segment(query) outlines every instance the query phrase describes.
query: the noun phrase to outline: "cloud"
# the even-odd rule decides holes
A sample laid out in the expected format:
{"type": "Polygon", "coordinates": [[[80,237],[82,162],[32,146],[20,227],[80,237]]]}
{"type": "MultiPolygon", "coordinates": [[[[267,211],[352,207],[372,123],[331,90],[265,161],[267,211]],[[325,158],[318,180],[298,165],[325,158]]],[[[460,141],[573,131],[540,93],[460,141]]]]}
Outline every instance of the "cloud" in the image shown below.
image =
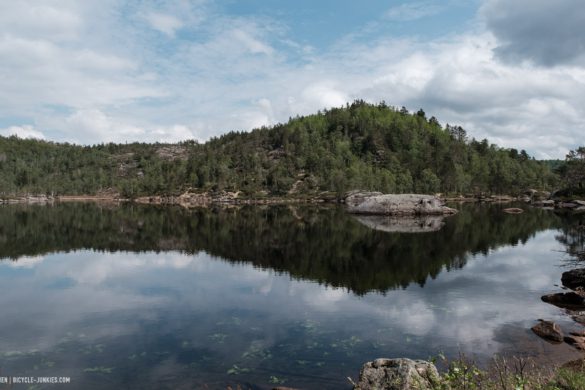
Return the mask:
{"type": "Polygon", "coordinates": [[[176,31],[184,26],[184,23],[179,19],[171,15],[164,14],[155,12],[148,12],[144,17],[153,28],[165,34],[170,37],[174,37],[176,31]]]}
{"type": "Polygon", "coordinates": [[[16,35],[29,38],[41,36],[51,39],[62,41],[75,39],[83,25],[83,21],[76,8],[70,1],[66,8],[57,4],[60,2],[45,2],[41,3],[29,0],[24,0],[16,2],[0,2],[0,32],[7,34],[16,35]]]}
{"type": "Polygon", "coordinates": [[[441,11],[443,7],[439,5],[428,2],[418,2],[414,2],[404,3],[390,8],[384,15],[384,19],[395,22],[408,22],[417,20],[437,13],[441,11]]]}
{"type": "Polygon", "coordinates": [[[171,125],[173,126],[162,127],[158,127],[153,130],[149,136],[150,139],[154,139],[158,142],[165,143],[174,143],[187,140],[192,140],[197,139],[195,131],[184,125],[171,125]]]}
{"type": "Polygon", "coordinates": [[[23,139],[29,138],[32,139],[37,139],[44,140],[45,138],[44,134],[40,131],[35,129],[33,126],[27,125],[21,126],[11,126],[7,128],[0,130],[0,134],[3,136],[16,136],[23,139]]]}
{"type": "Polygon", "coordinates": [[[139,127],[127,124],[116,120],[108,116],[101,111],[96,109],[79,110],[66,118],[64,127],[71,137],[76,137],[80,134],[84,137],[84,141],[92,143],[105,142],[121,142],[125,139],[135,139],[145,134],[145,130],[139,127]]]}
{"type": "Polygon", "coordinates": [[[576,33],[562,40],[561,36],[580,30],[573,19],[579,20],[580,8],[564,22],[549,29],[557,41],[534,33],[519,34],[521,23],[537,28],[523,20],[521,4],[534,25],[550,26],[549,14],[565,15],[574,1],[544,2],[486,0],[475,21],[461,33],[423,40],[412,37],[398,38],[384,33],[382,25],[390,19],[413,21],[448,8],[443,4],[424,1],[399,5],[361,29],[369,29],[365,36],[358,27],[329,46],[308,49],[314,42],[297,41],[289,21],[254,15],[231,15],[205,2],[142,2],[54,0],[49,19],[34,27],[29,9],[10,2],[1,5],[0,42],[0,88],[0,118],[20,118],[20,123],[3,122],[5,126],[32,122],[47,138],[80,143],[175,140],[195,137],[201,141],[231,130],[245,130],[287,121],[289,117],[309,114],[324,108],[340,106],[356,98],[415,109],[421,108],[444,123],[463,125],[471,136],[526,150],[538,157],[563,157],[577,143],[585,129],[585,74],[576,33]],[[575,47],[574,55],[562,47],[575,47]]]}
{"type": "Polygon", "coordinates": [[[239,29],[231,30],[231,37],[237,42],[243,46],[247,51],[253,54],[259,54],[270,55],[273,53],[273,49],[267,44],[256,38],[247,32],[243,30],[239,29]]]}
{"type": "Polygon", "coordinates": [[[529,61],[541,66],[553,66],[578,62],[582,64],[585,54],[585,43],[581,33],[585,24],[585,8],[580,0],[559,0],[555,1],[541,0],[488,0],[482,8],[482,14],[488,27],[498,39],[498,44],[494,51],[499,59],[511,63],[520,63],[524,61],[529,61]]]}
{"type": "Polygon", "coordinates": [[[64,123],[54,123],[53,125],[58,127],[64,130],[70,140],[77,143],[90,143],[113,142],[121,143],[127,141],[173,143],[188,140],[198,139],[196,135],[197,130],[181,124],[176,124],[168,126],[154,126],[150,125],[142,126],[135,124],[126,119],[109,116],[100,110],[94,109],[82,109],[73,113],[64,120],[64,123]],[[83,136],[83,139],[79,138],[79,134],[83,136]]]}
{"type": "MultiPolygon", "coordinates": [[[[360,69],[370,77],[356,76],[346,77],[343,91],[349,96],[357,96],[374,102],[382,100],[397,106],[403,105],[412,110],[423,107],[426,112],[437,117],[442,123],[461,124],[477,139],[486,138],[503,146],[525,149],[541,158],[561,157],[572,148],[585,130],[585,108],[581,103],[585,97],[585,72],[582,68],[572,67],[552,70],[529,65],[519,66],[502,63],[493,58],[493,51],[497,44],[490,33],[463,34],[431,43],[412,41],[406,46],[383,40],[361,47],[354,44],[337,53],[337,60],[344,63],[354,61],[353,67],[360,69]]],[[[341,79],[343,74],[329,73],[329,77],[341,79]]]]}

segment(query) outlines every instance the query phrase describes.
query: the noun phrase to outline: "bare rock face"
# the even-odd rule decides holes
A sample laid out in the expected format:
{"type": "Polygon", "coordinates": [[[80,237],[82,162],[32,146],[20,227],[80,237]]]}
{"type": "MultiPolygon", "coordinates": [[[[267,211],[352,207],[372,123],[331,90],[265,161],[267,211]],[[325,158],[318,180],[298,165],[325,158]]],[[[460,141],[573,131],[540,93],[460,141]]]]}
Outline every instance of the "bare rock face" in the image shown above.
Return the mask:
{"type": "Polygon", "coordinates": [[[364,225],[375,230],[391,233],[423,233],[439,231],[444,225],[444,217],[436,215],[428,216],[399,217],[371,215],[357,215],[354,218],[364,225]]]}
{"type": "Polygon", "coordinates": [[[359,382],[354,386],[354,390],[433,390],[439,383],[439,375],[437,369],[432,363],[426,361],[401,358],[399,359],[379,359],[364,364],[360,373],[359,382]]]}
{"type": "Polygon", "coordinates": [[[542,338],[554,342],[559,343],[563,342],[564,338],[563,333],[561,329],[555,322],[549,321],[540,320],[540,322],[536,325],[531,328],[533,332],[542,338]]]}
{"type": "Polygon", "coordinates": [[[419,215],[448,215],[457,213],[457,210],[444,206],[442,201],[438,197],[430,195],[408,194],[389,194],[373,193],[355,192],[349,194],[345,200],[348,212],[356,214],[377,215],[410,216],[419,215]]]}

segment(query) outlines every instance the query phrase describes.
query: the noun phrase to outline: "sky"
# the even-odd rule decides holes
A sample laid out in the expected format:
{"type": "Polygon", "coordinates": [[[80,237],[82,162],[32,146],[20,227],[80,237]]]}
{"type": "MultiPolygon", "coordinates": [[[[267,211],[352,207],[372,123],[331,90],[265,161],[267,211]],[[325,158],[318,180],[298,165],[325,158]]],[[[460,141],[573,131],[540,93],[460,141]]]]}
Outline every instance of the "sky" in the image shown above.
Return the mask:
{"type": "Polygon", "coordinates": [[[462,125],[471,136],[504,146],[524,149],[537,158],[564,158],[568,151],[581,144],[585,128],[585,9],[579,0],[366,0],[359,2],[347,0],[83,0],[21,0],[0,2],[0,134],[82,144],[109,142],[174,142],[193,138],[201,142],[233,130],[241,131],[288,121],[290,117],[309,114],[359,99],[417,110],[421,108],[444,124],[462,125]]]}

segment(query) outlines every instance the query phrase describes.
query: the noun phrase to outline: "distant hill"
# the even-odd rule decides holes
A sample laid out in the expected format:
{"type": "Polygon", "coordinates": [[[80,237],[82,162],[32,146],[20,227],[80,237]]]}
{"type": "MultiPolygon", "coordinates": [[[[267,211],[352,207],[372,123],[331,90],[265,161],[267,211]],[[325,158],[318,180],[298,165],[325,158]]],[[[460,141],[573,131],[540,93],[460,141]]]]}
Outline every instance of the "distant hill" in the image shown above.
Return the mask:
{"type": "Polygon", "coordinates": [[[551,169],[555,164],[537,161],[524,151],[500,148],[483,140],[469,139],[464,129],[458,126],[443,126],[433,117],[429,119],[423,111],[412,113],[382,103],[375,105],[356,100],[353,104],[303,117],[291,118],[288,123],[246,132],[231,132],[202,144],[192,141],[175,144],[105,144],[85,146],[0,137],[0,196],[25,193],[94,194],[103,191],[116,191],[126,196],[177,194],[190,189],[197,191],[239,191],[246,196],[271,195],[275,196],[315,194],[325,191],[341,194],[347,190],[356,188],[395,193],[417,192],[422,193],[513,193],[529,188],[550,189],[558,179],[551,169]]]}

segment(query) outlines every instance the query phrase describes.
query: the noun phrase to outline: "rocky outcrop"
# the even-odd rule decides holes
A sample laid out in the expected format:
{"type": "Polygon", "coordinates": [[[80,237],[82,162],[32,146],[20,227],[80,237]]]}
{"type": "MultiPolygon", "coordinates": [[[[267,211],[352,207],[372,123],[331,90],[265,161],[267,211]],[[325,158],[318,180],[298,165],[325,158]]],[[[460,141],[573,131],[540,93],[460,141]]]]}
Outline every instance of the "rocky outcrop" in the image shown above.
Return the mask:
{"type": "Polygon", "coordinates": [[[408,194],[383,194],[376,192],[355,192],[349,194],[345,199],[348,212],[356,214],[375,215],[409,216],[422,215],[448,215],[457,213],[457,210],[444,206],[442,201],[438,197],[430,195],[408,194]]]}
{"type": "Polygon", "coordinates": [[[439,385],[440,378],[437,369],[432,363],[426,361],[401,358],[399,359],[378,359],[367,363],[362,367],[358,383],[354,385],[354,390],[431,390],[435,388],[439,385]]]}
{"type": "Polygon", "coordinates": [[[540,200],[532,201],[531,204],[536,207],[552,208],[559,209],[575,211],[585,211],[585,201],[577,199],[568,200],[556,199],[547,199],[545,200],[540,200]]]}
{"type": "Polygon", "coordinates": [[[429,216],[407,217],[378,216],[370,215],[358,215],[354,218],[364,225],[375,230],[391,233],[422,233],[439,231],[444,225],[444,220],[443,216],[429,216]]]}
{"type": "Polygon", "coordinates": [[[575,269],[567,271],[562,274],[561,281],[564,286],[573,290],[581,289],[585,289],[585,268],[581,268],[579,269],[575,269]]]}
{"type": "Polygon", "coordinates": [[[559,326],[555,323],[551,321],[539,320],[540,322],[536,325],[531,328],[533,332],[542,338],[554,342],[559,343],[563,342],[564,338],[563,332],[559,326]]]}

